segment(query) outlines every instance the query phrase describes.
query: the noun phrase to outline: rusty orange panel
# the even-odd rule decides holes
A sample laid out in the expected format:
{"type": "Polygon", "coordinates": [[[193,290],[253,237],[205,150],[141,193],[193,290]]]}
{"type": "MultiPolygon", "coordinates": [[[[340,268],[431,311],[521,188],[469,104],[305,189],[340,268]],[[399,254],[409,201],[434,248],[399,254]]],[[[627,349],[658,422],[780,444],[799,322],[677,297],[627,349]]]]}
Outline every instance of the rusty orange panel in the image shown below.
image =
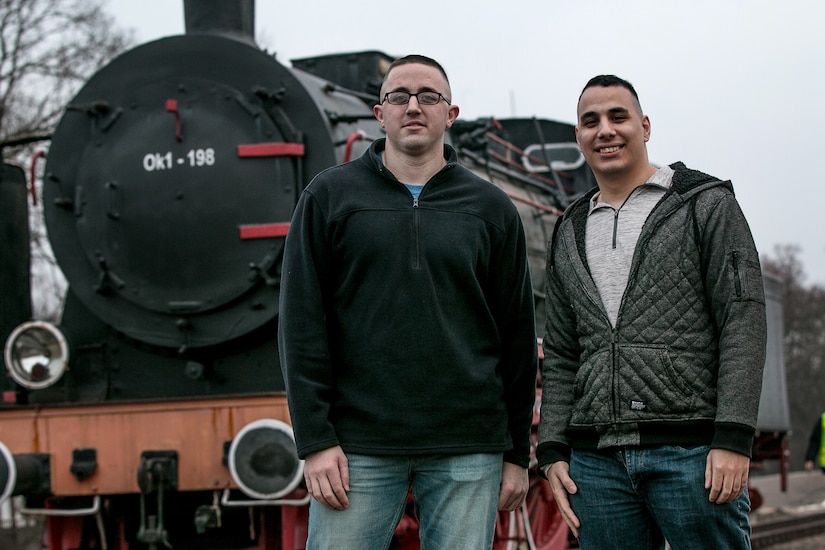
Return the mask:
{"type": "Polygon", "coordinates": [[[137,471],[142,450],[178,450],[178,488],[182,491],[234,487],[227,468],[222,464],[223,445],[248,423],[258,419],[271,418],[290,423],[285,394],[227,399],[193,400],[166,402],[93,405],[66,407],[0,411],[0,439],[12,453],[47,453],[51,455],[51,486],[55,496],[125,493],[138,492],[137,471]],[[97,452],[97,470],[93,475],[80,482],[70,472],[73,449],[95,448],[97,452]]]}

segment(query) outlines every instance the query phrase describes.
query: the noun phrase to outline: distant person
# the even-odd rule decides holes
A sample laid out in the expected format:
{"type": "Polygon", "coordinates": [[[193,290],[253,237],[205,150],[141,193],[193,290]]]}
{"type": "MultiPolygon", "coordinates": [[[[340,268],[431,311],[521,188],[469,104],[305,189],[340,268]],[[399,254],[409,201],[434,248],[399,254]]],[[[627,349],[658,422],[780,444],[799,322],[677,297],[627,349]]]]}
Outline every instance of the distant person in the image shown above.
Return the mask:
{"type": "Polygon", "coordinates": [[[658,168],[650,163],[646,147],[652,127],[630,82],[605,74],[589,80],[578,101],[576,140],[598,186],[570,206],[556,225],[547,260],[542,408],[539,429],[538,464],[549,481],[559,509],[584,550],[665,548],[666,540],[672,549],[750,549],[749,502],[746,488],[765,360],[766,314],[760,263],[749,228],[735,198],[731,184],[676,163],[658,168]]]}
{"type": "Polygon", "coordinates": [[[805,456],[805,462],[804,466],[806,471],[812,471],[815,465],[819,466],[825,474],[825,439],[822,438],[823,428],[825,425],[825,414],[824,412],[814,425],[810,435],[809,444],[805,456]]]}
{"type": "Polygon", "coordinates": [[[281,286],[279,344],[298,456],[305,459],[304,477],[311,498],[307,549],[370,550],[388,548],[411,489],[414,498],[422,550],[484,549],[492,546],[497,510],[514,510],[523,503],[529,486],[530,432],[537,379],[537,354],[532,287],[528,268],[525,238],[519,214],[505,193],[458,164],[456,151],[444,142],[445,133],[459,115],[443,67],[428,57],[412,55],[394,61],[387,69],[374,115],[386,132],[360,159],[322,171],[304,190],[295,210],[285,248],[281,286]]]}

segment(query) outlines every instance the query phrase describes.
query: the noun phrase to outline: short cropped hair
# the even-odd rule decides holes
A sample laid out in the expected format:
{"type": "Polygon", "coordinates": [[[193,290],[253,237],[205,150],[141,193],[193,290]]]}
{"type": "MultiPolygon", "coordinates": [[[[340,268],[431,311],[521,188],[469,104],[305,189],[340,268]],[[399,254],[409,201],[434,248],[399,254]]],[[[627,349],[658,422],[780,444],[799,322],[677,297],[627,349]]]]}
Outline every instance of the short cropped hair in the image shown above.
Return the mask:
{"type": "Polygon", "coordinates": [[[382,84],[387,80],[388,76],[393,69],[399,66],[410,64],[421,64],[430,66],[435,68],[442,74],[449,85],[449,80],[443,67],[435,60],[426,56],[417,54],[411,54],[394,60],[388,67],[384,75],[384,78],[382,84]]]}
{"type": "Polygon", "coordinates": [[[626,80],[614,75],[599,75],[590,79],[584,87],[580,95],[579,102],[585,91],[589,88],[597,86],[607,87],[614,86],[620,86],[626,88],[640,104],[638,95],[632,84],[626,80]]]}

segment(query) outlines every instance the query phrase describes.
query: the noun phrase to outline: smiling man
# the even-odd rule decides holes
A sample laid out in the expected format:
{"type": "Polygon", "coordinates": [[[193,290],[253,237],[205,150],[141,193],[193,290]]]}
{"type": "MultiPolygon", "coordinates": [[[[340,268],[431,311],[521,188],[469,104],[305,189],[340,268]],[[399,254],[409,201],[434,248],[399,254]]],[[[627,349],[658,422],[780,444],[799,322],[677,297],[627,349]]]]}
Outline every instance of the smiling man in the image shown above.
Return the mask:
{"type": "Polygon", "coordinates": [[[504,192],[458,164],[455,150],[444,142],[445,132],[459,116],[444,69],[428,56],[412,55],[394,61],[386,73],[374,114],[386,132],[361,158],[318,174],[300,196],[286,242],[282,272],[279,338],[281,361],[299,457],[306,459],[304,477],[311,496],[308,549],[387,549],[411,490],[414,496],[422,550],[484,549],[492,546],[497,510],[515,510],[524,500],[528,489],[529,439],[537,371],[533,301],[523,230],[518,212],[504,192]]]}
{"type": "Polygon", "coordinates": [[[735,198],[731,183],[687,168],[682,162],[658,168],[649,163],[646,146],[652,130],[632,84],[611,74],[590,79],[578,100],[576,139],[598,186],[570,206],[559,221],[548,249],[542,404],[537,455],[541,471],[550,482],[556,502],[583,549],[664,549],[666,540],[673,550],[714,548],[749,549],[747,480],[765,357],[766,323],[760,264],[750,231],[735,198]]]}

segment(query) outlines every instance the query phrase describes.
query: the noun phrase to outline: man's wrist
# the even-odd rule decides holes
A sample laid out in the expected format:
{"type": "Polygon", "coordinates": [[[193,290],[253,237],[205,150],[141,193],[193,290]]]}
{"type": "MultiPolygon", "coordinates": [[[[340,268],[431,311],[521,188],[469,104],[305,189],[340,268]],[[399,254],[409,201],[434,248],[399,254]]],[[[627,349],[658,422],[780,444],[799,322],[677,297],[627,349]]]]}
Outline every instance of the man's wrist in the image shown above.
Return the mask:
{"type": "Polygon", "coordinates": [[[541,472],[545,478],[549,479],[549,471],[553,463],[549,463],[544,465],[540,468],[541,472]]]}

